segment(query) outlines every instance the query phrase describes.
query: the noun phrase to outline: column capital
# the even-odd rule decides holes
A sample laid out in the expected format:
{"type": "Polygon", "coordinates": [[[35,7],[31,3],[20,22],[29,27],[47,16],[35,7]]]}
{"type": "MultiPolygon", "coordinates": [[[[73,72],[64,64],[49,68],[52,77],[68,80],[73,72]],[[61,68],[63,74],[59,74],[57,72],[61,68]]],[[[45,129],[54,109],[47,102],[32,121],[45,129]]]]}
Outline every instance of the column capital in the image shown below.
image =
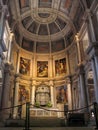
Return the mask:
{"type": "Polygon", "coordinates": [[[95,56],[98,56],[98,42],[92,42],[94,43],[90,46],[89,47],[87,51],[87,53],[91,59],[92,58],[95,56]]]}
{"type": "Polygon", "coordinates": [[[78,74],[84,74],[85,73],[84,69],[84,65],[82,64],[81,63],[78,67],[78,74]]]}
{"type": "Polygon", "coordinates": [[[79,42],[79,35],[78,32],[75,36],[76,42],[79,42]]]}
{"type": "Polygon", "coordinates": [[[71,83],[71,77],[69,75],[66,79],[66,83],[69,84],[71,83]]]}
{"type": "Polygon", "coordinates": [[[53,80],[50,80],[49,83],[50,86],[53,86],[54,84],[53,80]]]}
{"type": "Polygon", "coordinates": [[[32,83],[32,85],[36,85],[36,80],[33,80],[32,83]]]}
{"type": "Polygon", "coordinates": [[[20,78],[18,77],[16,77],[15,82],[19,82],[20,80],[20,78]]]}
{"type": "Polygon", "coordinates": [[[11,73],[11,72],[14,68],[12,64],[10,62],[6,62],[5,65],[4,72],[7,73],[11,73]]]}

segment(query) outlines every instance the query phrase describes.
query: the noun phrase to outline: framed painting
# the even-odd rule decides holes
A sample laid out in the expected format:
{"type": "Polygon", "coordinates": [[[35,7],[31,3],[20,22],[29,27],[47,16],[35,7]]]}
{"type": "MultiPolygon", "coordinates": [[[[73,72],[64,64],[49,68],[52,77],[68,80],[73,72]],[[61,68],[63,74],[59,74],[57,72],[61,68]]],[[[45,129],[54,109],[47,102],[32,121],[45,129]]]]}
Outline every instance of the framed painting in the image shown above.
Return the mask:
{"type": "Polygon", "coordinates": [[[24,75],[30,75],[30,60],[28,59],[26,59],[22,57],[20,57],[20,63],[19,72],[24,75]]]}
{"type": "Polygon", "coordinates": [[[58,86],[60,87],[56,87],[56,97],[57,103],[62,103],[67,104],[68,102],[67,90],[67,86],[58,86]]]}
{"type": "Polygon", "coordinates": [[[37,61],[37,77],[48,77],[48,61],[37,61]]]}
{"type": "Polygon", "coordinates": [[[58,76],[65,74],[67,69],[66,66],[66,59],[64,58],[62,59],[56,60],[55,63],[55,75],[58,76]]]}
{"type": "Polygon", "coordinates": [[[28,102],[30,99],[30,90],[23,85],[20,85],[19,87],[18,96],[18,100],[20,104],[23,103],[28,102]]]}

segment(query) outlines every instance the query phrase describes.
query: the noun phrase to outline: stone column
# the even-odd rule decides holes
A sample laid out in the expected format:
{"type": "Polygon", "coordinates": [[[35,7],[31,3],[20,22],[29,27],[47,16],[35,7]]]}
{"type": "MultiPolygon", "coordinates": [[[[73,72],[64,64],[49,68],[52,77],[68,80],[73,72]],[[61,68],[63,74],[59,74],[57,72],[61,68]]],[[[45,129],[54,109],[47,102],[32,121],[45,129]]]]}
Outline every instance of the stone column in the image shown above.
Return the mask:
{"type": "Polygon", "coordinates": [[[48,71],[49,69],[48,73],[50,74],[48,74],[51,79],[53,75],[53,60],[52,55],[50,55],[49,62],[49,68],[48,71]]]}
{"type": "Polygon", "coordinates": [[[2,9],[0,11],[2,12],[0,20],[0,40],[2,40],[4,28],[4,24],[6,19],[5,17],[7,13],[7,6],[6,5],[2,5],[2,9]]]}
{"type": "MultiPolygon", "coordinates": [[[[97,17],[96,13],[93,12],[94,10],[93,11],[94,6],[92,5],[93,8],[92,9],[92,14],[90,10],[87,10],[86,13],[87,18],[85,19],[87,19],[87,23],[89,32],[90,40],[90,47],[88,49],[87,53],[89,56],[90,60],[91,59],[93,74],[94,72],[94,82],[95,96],[96,102],[98,102],[98,31],[96,27],[97,27],[98,24],[97,17]],[[95,24],[96,26],[94,26],[95,24]]],[[[97,5],[97,1],[95,1],[96,3],[97,5]]]]}
{"type": "Polygon", "coordinates": [[[33,73],[33,77],[36,77],[37,75],[36,76],[37,72],[37,66],[36,68],[37,64],[36,59],[36,55],[34,55],[33,62],[33,71],[32,69],[33,73]]]}
{"type": "MultiPolygon", "coordinates": [[[[18,97],[19,85],[19,79],[18,74],[15,80],[15,84],[14,93],[14,106],[20,105],[18,103],[18,97]]],[[[17,118],[18,117],[17,113],[18,115],[18,108],[16,107],[15,106],[13,114],[13,118],[17,118]]]]}
{"type": "Polygon", "coordinates": [[[80,46],[78,34],[75,36],[76,38],[77,49],[78,55],[78,64],[81,64],[81,52],[80,54],[81,50],[80,52],[80,46]]]}
{"type": "Polygon", "coordinates": [[[1,107],[2,100],[2,96],[3,84],[3,65],[1,63],[3,59],[3,57],[1,53],[0,54],[0,109],[1,107]]]}
{"type": "Polygon", "coordinates": [[[76,87],[74,87],[73,90],[73,109],[76,109],[76,87]]]}
{"type": "Polygon", "coordinates": [[[53,81],[51,79],[50,84],[50,89],[51,101],[52,107],[54,107],[54,101],[55,97],[54,96],[54,92],[53,81]]]}
{"type": "Polygon", "coordinates": [[[79,98],[80,104],[80,108],[83,107],[89,106],[88,105],[87,92],[86,88],[87,90],[85,80],[85,74],[83,65],[82,65],[78,67],[80,67],[79,70],[80,68],[79,73],[79,79],[80,93],[80,100],[79,98]]]}
{"type": "Polygon", "coordinates": [[[72,96],[71,83],[70,78],[67,78],[67,88],[68,100],[68,109],[71,110],[72,110],[72,96]]]}
{"type": "Polygon", "coordinates": [[[17,64],[16,72],[18,75],[19,71],[20,59],[20,50],[17,50],[17,61],[16,65],[17,64]]]}
{"type": "Polygon", "coordinates": [[[11,57],[12,45],[13,35],[14,37],[13,33],[10,33],[9,44],[8,48],[8,52],[7,57],[9,63],[11,61],[11,57]]]}
{"type": "MultiPolygon", "coordinates": [[[[89,32],[88,32],[90,37],[89,37],[91,42],[94,42],[96,41],[94,30],[94,27],[92,21],[92,17],[91,19],[92,15],[89,9],[87,9],[86,12],[86,18],[87,16],[86,20],[89,32]]],[[[91,43],[91,44],[92,44],[93,43],[91,43]]]]}
{"type": "MultiPolygon", "coordinates": [[[[94,91],[95,92],[95,99],[98,104],[98,70],[96,70],[96,65],[97,63],[94,62],[96,62],[94,58],[92,58],[91,63],[92,63],[93,76],[94,75],[94,90],[96,90],[94,91]]],[[[97,67],[98,67],[98,64],[97,67]]],[[[98,69],[98,68],[97,69],[98,69]]]]}
{"type": "Polygon", "coordinates": [[[35,92],[36,82],[37,81],[33,80],[31,92],[31,104],[34,105],[35,103],[35,92]]]}
{"type": "MultiPolygon", "coordinates": [[[[5,64],[4,73],[3,85],[2,98],[2,110],[4,108],[11,107],[9,106],[10,98],[9,100],[10,96],[10,93],[11,95],[10,90],[10,77],[11,65],[7,63],[5,64]]],[[[10,117],[9,116],[10,110],[7,110],[3,111],[3,119],[10,117]]]]}

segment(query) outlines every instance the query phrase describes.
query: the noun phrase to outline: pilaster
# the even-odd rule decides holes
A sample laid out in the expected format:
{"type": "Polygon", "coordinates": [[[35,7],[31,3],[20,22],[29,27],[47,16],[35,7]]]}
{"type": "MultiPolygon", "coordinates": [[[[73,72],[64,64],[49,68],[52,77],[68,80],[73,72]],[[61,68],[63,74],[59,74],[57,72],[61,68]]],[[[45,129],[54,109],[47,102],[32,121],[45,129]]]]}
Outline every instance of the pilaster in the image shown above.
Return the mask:
{"type": "Polygon", "coordinates": [[[72,91],[71,80],[69,76],[66,80],[67,86],[68,99],[68,109],[71,110],[72,110],[72,91]]]}
{"type": "Polygon", "coordinates": [[[87,90],[85,80],[85,75],[84,66],[81,64],[78,69],[79,69],[78,73],[79,77],[79,85],[80,95],[79,96],[80,108],[83,107],[88,106],[87,94],[87,90]]]}
{"type": "Polygon", "coordinates": [[[33,80],[32,82],[31,95],[31,104],[34,105],[35,103],[35,90],[36,84],[36,80],[33,80]]]}
{"type": "MultiPolygon", "coordinates": [[[[2,109],[5,108],[9,107],[10,101],[10,93],[11,95],[10,90],[10,86],[11,88],[10,84],[11,70],[12,69],[10,64],[6,63],[5,65],[4,72],[3,82],[3,86],[2,90],[3,88],[2,93],[2,101],[1,106],[2,104],[2,109]]],[[[8,116],[9,118],[9,114],[10,112],[11,111],[7,110],[2,112],[3,114],[3,119],[7,118],[8,116]]]]}
{"type": "Polygon", "coordinates": [[[94,82],[95,96],[96,102],[98,102],[98,44],[97,46],[98,43],[93,43],[93,45],[89,47],[87,53],[89,56],[92,66],[92,68],[94,76],[94,82]]]}
{"type": "Polygon", "coordinates": [[[54,98],[55,100],[54,93],[54,84],[52,80],[50,80],[49,85],[50,85],[50,89],[51,101],[52,107],[54,107],[54,98]]]}
{"type": "MultiPolygon", "coordinates": [[[[14,94],[14,106],[20,105],[18,103],[18,97],[19,85],[19,77],[20,76],[16,75],[15,83],[14,94]]],[[[13,114],[13,118],[17,118],[18,114],[18,108],[16,107],[15,106],[13,114]]]]}

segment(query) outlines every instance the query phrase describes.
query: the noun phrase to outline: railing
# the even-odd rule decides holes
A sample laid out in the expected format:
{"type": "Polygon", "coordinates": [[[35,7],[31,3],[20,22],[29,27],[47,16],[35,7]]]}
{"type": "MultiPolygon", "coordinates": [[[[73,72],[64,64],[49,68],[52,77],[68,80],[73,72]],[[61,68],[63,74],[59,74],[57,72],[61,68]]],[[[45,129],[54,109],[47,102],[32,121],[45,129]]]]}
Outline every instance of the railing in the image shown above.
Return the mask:
{"type": "MultiPolygon", "coordinates": [[[[36,108],[40,108],[46,111],[52,111],[57,112],[70,113],[77,112],[88,108],[92,106],[93,106],[94,111],[94,115],[96,123],[96,129],[98,129],[98,103],[95,102],[95,103],[88,106],[87,106],[77,109],[70,110],[66,111],[54,110],[43,108],[45,107],[37,106],[38,107],[36,108]]],[[[4,108],[0,109],[0,111],[4,111],[4,110],[17,108],[21,107],[21,109],[23,105],[26,105],[26,111],[25,124],[25,128],[23,129],[28,130],[30,130],[30,108],[31,106],[36,107],[36,106],[35,106],[31,104],[29,103],[31,102],[26,102],[25,104],[14,106],[6,108],[4,108]]]]}

